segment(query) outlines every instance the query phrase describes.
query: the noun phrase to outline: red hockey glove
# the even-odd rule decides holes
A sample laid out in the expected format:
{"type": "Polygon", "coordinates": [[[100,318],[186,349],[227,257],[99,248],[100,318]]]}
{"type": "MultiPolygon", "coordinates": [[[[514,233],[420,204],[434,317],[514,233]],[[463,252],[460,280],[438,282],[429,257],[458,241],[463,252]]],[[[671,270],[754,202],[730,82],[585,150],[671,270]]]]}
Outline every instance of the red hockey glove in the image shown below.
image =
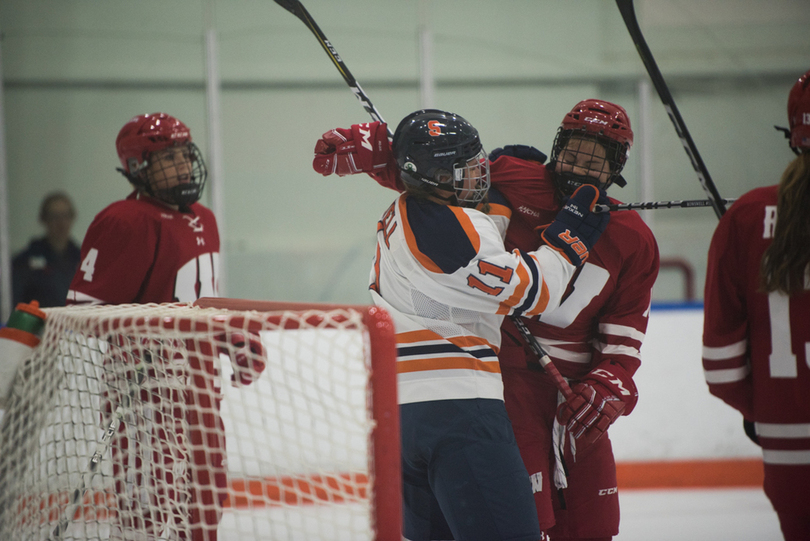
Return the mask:
{"type": "Polygon", "coordinates": [[[557,215],[555,221],[550,224],[542,231],[541,236],[548,246],[558,251],[571,263],[580,267],[587,259],[592,248],[606,228],[610,218],[610,213],[592,213],[595,204],[609,204],[607,196],[593,185],[581,185],[564,204],[563,208],[557,215]]]}
{"type": "Polygon", "coordinates": [[[627,383],[604,368],[597,368],[588,374],[587,378],[572,386],[573,395],[557,408],[557,419],[576,440],[577,452],[579,452],[599,439],[608,429],[611,424],[625,411],[627,404],[635,399],[635,388],[627,389],[627,383]]]}
{"type": "Polygon", "coordinates": [[[246,341],[245,334],[238,332],[231,332],[217,337],[217,342],[224,342],[224,344],[218,344],[217,352],[227,354],[231,360],[233,371],[231,378],[236,387],[249,385],[255,381],[265,369],[264,350],[259,336],[251,333],[246,341]]]}
{"type": "Polygon", "coordinates": [[[335,173],[339,176],[349,175],[363,172],[372,173],[385,168],[392,156],[388,136],[386,123],[378,122],[351,125],[350,129],[337,128],[323,134],[322,138],[316,143],[314,152],[313,167],[315,171],[325,176],[335,173]]]}

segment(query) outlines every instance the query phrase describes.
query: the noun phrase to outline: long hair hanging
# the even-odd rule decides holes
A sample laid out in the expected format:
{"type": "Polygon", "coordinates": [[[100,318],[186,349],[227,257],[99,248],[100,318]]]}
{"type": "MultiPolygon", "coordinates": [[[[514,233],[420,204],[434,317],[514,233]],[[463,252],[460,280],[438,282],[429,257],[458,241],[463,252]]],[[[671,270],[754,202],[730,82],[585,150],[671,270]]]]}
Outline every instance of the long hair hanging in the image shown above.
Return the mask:
{"type": "Polygon", "coordinates": [[[810,262],[810,151],[804,151],[791,162],[783,173],[778,190],[777,217],[773,241],[763,255],[760,268],[762,288],[767,292],[780,291],[789,294],[801,292],[805,287],[805,280],[810,262]]]}

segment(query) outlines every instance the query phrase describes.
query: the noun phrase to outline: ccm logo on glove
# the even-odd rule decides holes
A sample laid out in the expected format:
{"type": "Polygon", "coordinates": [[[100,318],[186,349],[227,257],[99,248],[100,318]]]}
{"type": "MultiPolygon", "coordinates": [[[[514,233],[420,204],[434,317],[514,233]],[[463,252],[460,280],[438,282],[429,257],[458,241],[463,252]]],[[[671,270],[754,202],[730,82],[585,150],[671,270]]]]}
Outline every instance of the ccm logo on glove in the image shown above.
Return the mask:
{"type": "Polygon", "coordinates": [[[314,150],[313,169],[324,176],[335,174],[343,176],[364,172],[371,173],[384,169],[391,158],[391,153],[386,124],[378,122],[351,125],[350,129],[336,128],[325,133],[317,142],[314,150]]]}
{"type": "Polygon", "coordinates": [[[592,376],[600,377],[604,378],[608,382],[614,384],[618,389],[620,393],[625,396],[630,396],[631,392],[622,384],[622,380],[610,372],[604,369],[596,368],[591,373],[592,376]]]}

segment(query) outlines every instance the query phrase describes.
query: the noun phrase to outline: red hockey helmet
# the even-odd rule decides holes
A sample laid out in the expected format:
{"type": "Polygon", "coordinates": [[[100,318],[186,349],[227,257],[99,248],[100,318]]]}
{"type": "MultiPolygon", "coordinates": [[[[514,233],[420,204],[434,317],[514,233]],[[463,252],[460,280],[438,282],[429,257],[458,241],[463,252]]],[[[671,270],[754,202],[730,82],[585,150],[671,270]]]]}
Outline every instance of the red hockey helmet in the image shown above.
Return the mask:
{"type": "Polygon", "coordinates": [[[618,105],[603,100],[589,99],[579,102],[564,118],[561,126],[563,130],[582,130],[599,136],[603,136],[616,141],[622,144],[626,144],[628,148],[633,145],[633,134],[628,116],[625,109],[618,105]]]}
{"type": "Polygon", "coordinates": [[[154,113],[134,117],[121,128],[116,140],[116,149],[123,168],[119,170],[136,186],[149,194],[170,204],[186,207],[199,199],[207,176],[207,171],[201,154],[192,140],[189,128],[181,121],[165,113],[154,113]],[[153,157],[161,151],[176,147],[185,147],[189,150],[187,155],[190,165],[188,178],[176,185],[163,174],[160,179],[150,178],[148,171],[153,157]]]}
{"type": "Polygon", "coordinates": [[[794,150],[805,149],[810,149],[810,71],[808,71],[797,80],[789,94],[787,111],[788,115],[790,135],[790,145],[794,150]]]}
{"type": "Polygon", "coordinates": [[[178,146],[191,142],[190,130],[184,123],[173,117],[164,113],[154,113],[134,117],[121,128],[116,140],[116,150],[126,173],[135,174],[142,168],[146,166],[148,155],[152,152],[173,146],[178,146]]]}
{"type": "MultiPolygon", "coordinates": [[[[578,103],[565,115],[555,137],[549,166],[553,171],[561,153],[573,136],[594,140],[605,148],[607,161],[610,169],[610,178],[599,187],[605,189],[613,183],[623,186],[627,184],[620,174],[626,162],[629,150],[633,143],[633,134],[626,110],[620,106],[603,100],[587,99],[578,103]]],[[[574,178],[574,176],[555,174],[555,181],[564,195],[569,195],[582,183],[600,184],[589,180],[588,176],[574,178]]]]}

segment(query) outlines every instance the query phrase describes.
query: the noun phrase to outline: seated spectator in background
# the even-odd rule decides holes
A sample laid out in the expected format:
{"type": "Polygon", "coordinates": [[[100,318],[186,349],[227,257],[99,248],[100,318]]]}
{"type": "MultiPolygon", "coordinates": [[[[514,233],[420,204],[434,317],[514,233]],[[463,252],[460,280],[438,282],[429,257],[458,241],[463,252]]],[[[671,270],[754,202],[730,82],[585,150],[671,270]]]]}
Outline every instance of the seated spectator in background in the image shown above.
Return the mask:
{"type": "Polygon", "coordinates": [[[46,229],[45,237],[32,240],[26,249],[15,256],[12,263],[13,305],[23,302],[38,301],[41,307],[64,306],[67,293],[72,279],[79,265],[80,259],[80,249],[70,236],[76,213],[71,200],[65,192],[53,192],[45,196],[40,206],[39,219],[46,229]]]}

